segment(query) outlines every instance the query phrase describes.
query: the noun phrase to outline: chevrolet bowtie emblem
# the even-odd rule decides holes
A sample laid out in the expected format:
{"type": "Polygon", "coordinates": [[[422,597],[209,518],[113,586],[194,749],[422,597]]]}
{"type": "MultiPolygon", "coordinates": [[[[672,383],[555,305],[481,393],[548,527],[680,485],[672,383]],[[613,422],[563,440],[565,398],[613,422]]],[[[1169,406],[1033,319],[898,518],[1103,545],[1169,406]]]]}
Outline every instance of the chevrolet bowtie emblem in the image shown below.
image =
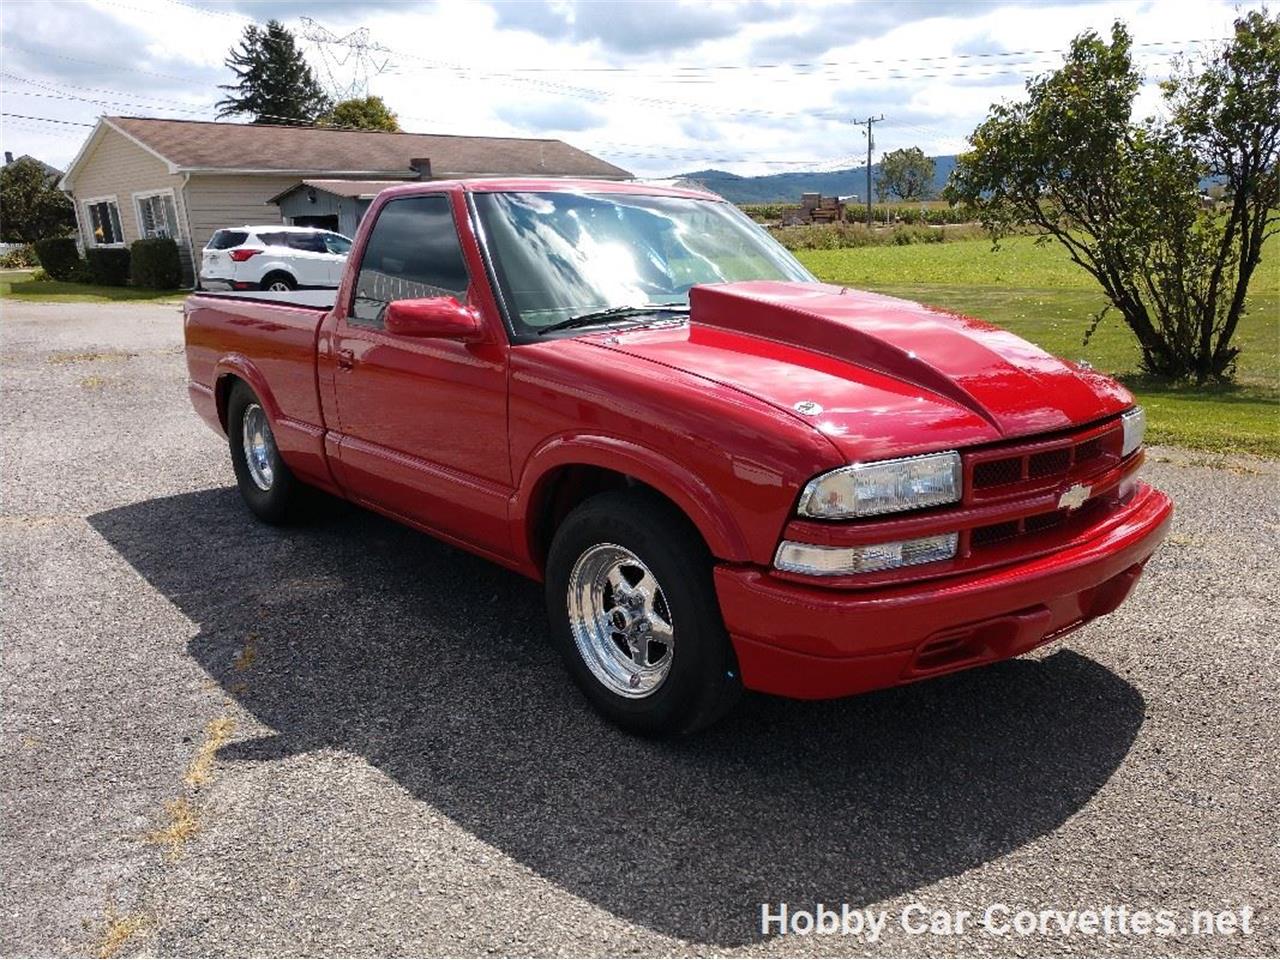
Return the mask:
{"type": "Polygon", "coordinates": [[[1091,486],[1078,483],[1065,490],[1060,496],[1058,502],[1058,507],[1073,510],[1077,509],[1087,501],[1091,492],[1091,486]]]}

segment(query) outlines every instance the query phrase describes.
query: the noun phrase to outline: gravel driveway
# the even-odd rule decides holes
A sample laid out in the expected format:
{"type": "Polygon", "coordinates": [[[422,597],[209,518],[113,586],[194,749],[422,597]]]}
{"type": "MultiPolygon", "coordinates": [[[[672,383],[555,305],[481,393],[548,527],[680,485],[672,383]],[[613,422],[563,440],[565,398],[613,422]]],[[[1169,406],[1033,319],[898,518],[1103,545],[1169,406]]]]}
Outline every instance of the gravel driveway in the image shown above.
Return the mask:
{"type": "Polygon", "coordinates": [[[679,744],[643,743],[603,725],[586,707],[547,648],[538,588],[494,566],[356,509],[305,527],[273,529],[254,522],[238,501],[224,444],[188,408],[178,308],[149,305],[23,305],[3,300],[3,604],[0,868],[0,946],[5,954],[792,954],[1277,954],[1280,950],[1280,749],[1280,464],[1154,450],[1145,474],[1177,500],[1175,531],[1125,608],[1033,657],[898,690],[816,705],[752,697],[719,728],[679,744]],[[998,903],[1036,911],[1096,908],[1249,911],[1251,933],[1140,935],[907,932],[897,918],[913,902],[952,914],[998,903]],[[874,943],[853,934],[761,934],[761,903],[804,910],[820,903],[887,911],[889,921],[874,943]]]}

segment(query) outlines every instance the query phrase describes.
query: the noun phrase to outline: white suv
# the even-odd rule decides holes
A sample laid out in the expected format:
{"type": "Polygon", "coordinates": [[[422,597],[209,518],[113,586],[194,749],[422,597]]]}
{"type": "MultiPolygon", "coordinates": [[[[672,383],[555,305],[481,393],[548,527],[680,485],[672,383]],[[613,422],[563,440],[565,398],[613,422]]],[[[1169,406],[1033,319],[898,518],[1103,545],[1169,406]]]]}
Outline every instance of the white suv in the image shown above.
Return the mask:
{"type": "Polygon", "coordinates": [[[317,287],[338,287],[353,242],[342,234],[315,228],[277,225],[247,226],[239,228],[221,229],[215,232],[203,250],[200,283],[202,289],[261,290],[288,290],[317,287]]]}

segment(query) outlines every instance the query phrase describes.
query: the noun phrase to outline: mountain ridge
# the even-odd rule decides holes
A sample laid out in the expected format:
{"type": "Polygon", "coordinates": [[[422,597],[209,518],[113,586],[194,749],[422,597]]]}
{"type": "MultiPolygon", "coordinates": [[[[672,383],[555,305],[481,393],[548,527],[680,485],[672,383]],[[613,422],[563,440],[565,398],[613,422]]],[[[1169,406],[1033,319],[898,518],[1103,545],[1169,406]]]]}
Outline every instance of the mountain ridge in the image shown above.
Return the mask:
{"type": "MultiPolygon", "coordinates": [[[[675,179],[695,181],[735,204],[783,202],[799,203],[801,193],[816,192],[826,196],[841,196],[856,195],[865,202],[866,180],[866,165],[842,170],[822,172],[805,171],[749,176],[745,176],[711,168],[676,175],[675,179]]],[[[956,155],[935,156],[934,196],[941,191],[955,165],[956,155]]],[[[878,163],[871,167],[872,190],[881,168],[878,163]]]]}

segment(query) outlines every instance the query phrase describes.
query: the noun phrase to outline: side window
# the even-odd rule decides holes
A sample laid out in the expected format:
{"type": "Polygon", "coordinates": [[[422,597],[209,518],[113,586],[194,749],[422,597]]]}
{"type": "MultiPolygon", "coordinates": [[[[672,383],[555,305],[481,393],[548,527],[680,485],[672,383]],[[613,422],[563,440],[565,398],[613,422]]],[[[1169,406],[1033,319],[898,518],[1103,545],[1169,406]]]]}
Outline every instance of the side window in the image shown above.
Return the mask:
{"type": "Polygon", "coordinates": [[[258,240],[265,245],[271,247],[288,247],[287,235],[283,233],[258,233],[258,240]]]}
{"type": "Polygon", "coordinates": [[[323,239],[327,253],[344,256],[349,253],[352,247],[352,241],[339,234],[328,233],[324,235],[323,239]]]}
{"type": "Polygon", "coordinates": [[[291,233],[285,235],[288,246],[292,249],[305,252],[318,253],[323,253],[327,252],[322,235],[310,233],[291,233]]]}
{"type": "Polygon", "coordinates": [[[214,233],[208,245],[209,249],[221,250],[234,248],[244,243],[248,237],[247,232],[223,229],[214,233]]]}
{"type": "Polygon", "coordinates": [[[382,208],[365,248],[357,279],[350,322],[381,327],[386,306],[390,301],[445,296],[465,299],[469,281],[448,197],[437,195],[392,200],[382,208]]]}

